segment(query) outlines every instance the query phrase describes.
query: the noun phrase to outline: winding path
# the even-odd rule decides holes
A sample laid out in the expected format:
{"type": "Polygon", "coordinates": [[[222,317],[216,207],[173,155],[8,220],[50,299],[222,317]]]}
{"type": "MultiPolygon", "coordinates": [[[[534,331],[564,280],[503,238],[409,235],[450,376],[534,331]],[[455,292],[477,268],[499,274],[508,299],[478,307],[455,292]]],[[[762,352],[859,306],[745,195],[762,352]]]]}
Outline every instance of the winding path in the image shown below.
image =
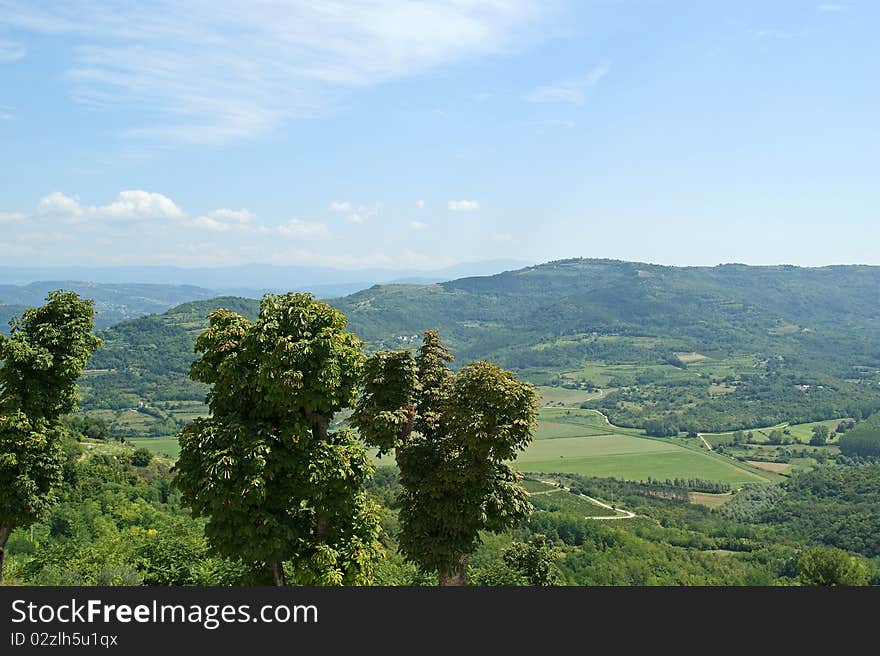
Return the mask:
{"type": "Polygon", "coordinates": [[[713,449],[711,445],[706,441],[703,435],[704,434],[698,433],[698,436],[703,443],[709,451],[713,451],[713,449]]]}
{"type": "MultiPolygon", "coordinates": [[[[541,482],[549,485],[553,485],[556,489],[561,489],[569,493],[586,498],[595,504],[599,506],[615,512],[623,513],[622,515],[608,516],[585,516],[584,519],[597,520],[618,520],[635,518],[636,514],[630,511],[623,509],[614,507],[599,500],[584,494],[574,492],[569,488],[561,485],[555,481],[542,480],[541,482]]],[[[544,492],[539,492],[538,494],[551,492],[556,490],[549,490],[544,492]]]]}

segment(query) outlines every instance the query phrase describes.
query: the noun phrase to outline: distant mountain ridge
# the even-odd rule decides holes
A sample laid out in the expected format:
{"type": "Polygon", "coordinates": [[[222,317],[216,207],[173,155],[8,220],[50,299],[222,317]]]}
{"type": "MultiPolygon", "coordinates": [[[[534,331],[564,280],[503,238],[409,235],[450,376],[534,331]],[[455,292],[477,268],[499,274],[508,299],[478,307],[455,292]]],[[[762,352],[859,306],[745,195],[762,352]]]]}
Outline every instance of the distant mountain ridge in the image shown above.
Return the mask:
{"type": "Polygon", "coordinates": [[[189,300],[205,300],[218,296],[215,291],[190,285],[130,284],[108,284],[67,280],[33,282],[26,285],[0,285],[0,332],[5,332],[10,318],[21,314],[25,308],[42,305],[47,294],[51,291],[61,289],[74,292],[94,300],[97,328],[105,328],[125,320],[149,314],[160,313],[189,300]]]}
{"type": "Polygon", "coordinates": [[[0,284],[26,284],[37,281],[52,280],[77,280],[108,284],[143,284],[190,285],[217,290],[290,290],[302,287],[331,286],[369,285],[413,278],[429,281],[450,280],[467,276],[487,275],[507,270],[520,268],[530,263],[516,260],[489,260],[459,264],[431,270],[410,268],[404,269],[382,268],[341,269],[324,267],[254,264],[214,267],[134,266],[98,267],[41,267],[25,268],[0,266],[0,284]]]}
{"type": "Polygon", "coordinates": [[[95,300],[96,326],[105,328],[127,319],[165,311],[181,303],[221,296],[260,298],[265,292],[280,293],[290,291],[309,292],[320,298],[336,298],[346,296],[379,283],[416,282],[423,284],[436,283],[467,275],[482,275],[522,266],[522,262],[498,260],[463,264],[432,271],[377,269],[366,269],[350,271],[316,267],[286,267],[266,265],[251,265],[217,268],[150,267],[74,267],[22,268],[0,267],[0,333],[6,333],[9,320],[27,308],[42,304],[48,291],[59,289],[74,291],[95,300]]]}

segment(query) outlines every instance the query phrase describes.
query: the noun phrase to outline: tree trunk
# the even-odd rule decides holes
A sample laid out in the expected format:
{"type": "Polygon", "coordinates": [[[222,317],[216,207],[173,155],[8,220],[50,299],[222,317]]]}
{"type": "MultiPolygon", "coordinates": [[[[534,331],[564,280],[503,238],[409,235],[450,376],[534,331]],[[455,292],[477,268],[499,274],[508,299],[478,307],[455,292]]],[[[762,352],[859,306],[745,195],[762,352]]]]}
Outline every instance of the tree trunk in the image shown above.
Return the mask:
{"type": "Polygon", "coordinates": [[[454,567],[448,570],[441,570],[439,573],[439,586],[466,586],[467,569],[469,558],[469,554],[462,554],[459,559],[459,563],[454,567]]]}
{"type": "Polygon", "coordinates": [[[269,567],[272,577],[274,586],[285,586],[286,584],[282,561],[272,561],[269,563],[269,567]]]}
{"type": "MultiPolygon", "coordinates": [[[[328,421],[323,415],[309,410],[304,411],[305,417],[312,423],[312,435],[315,442],[322,441],[326,442],[328,438],[328,421]]],[[[318,513],[316,525],[316,537],[319,542],[323,542],[328,535],[331,527],[330,517],[318,513]]]]}
{"type": "Polygon", "coordinates": [[[399,440],[403,446],[407,444],[411,436],[413,430],[416,413],[415,406],[411,404],[407,409],[407,420],[402,428],[399,440]]]}
{"type": "Polygon", "coordinates": [[[5,548],[12,529],[9,527],[0,526],[0,584],[3,580],[3,566],[5,555],[5,548]]]}
{"type": "Polygon", "coordinates": [[[323,415],[306,409],[304,412],[306,419],[310,421],[312,425],[312,437],[317,441],[327,441],[328,435],[328,421],[323,415]]]}

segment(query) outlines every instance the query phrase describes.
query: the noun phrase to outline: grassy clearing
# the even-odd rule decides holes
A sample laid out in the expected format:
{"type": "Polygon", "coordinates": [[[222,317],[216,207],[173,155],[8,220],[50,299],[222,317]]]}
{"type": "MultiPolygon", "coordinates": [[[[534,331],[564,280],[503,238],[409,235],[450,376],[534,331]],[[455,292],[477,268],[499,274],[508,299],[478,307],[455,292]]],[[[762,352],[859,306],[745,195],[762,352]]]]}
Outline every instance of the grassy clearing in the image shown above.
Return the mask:
{"type": "MultiPolygon", "coordinates": [[[[789,427],[790,434],[799,442],[806,444],[811,440],[813,427],[819,425],[823,425],[827,427],[830,432],[836,431],[838,426],[845,418],[844,418],[794,425],[789,427]]],[[[836,441],[836,438],[829,441],[832,442],[836,441]]]]}
{"type": "Polygon", "coordinates": [[[689,502],[706,506],[712,508],[720,506],[728,502],[733,498],[733,494],[717,494],[697,492],[691,492],[689,495],[689,502]]]}
{"type": "Polygon", "coordinates": [[[790,468],[789,463],[766,462],[750,460],[746,462],[753,467],[775,473],[780,473],[790,468]]]}
{"type": "Polygon", "coordinates": [[[539,423],[535,435],[535,440],[555,439],[562,438],[609,434],[612,430],[597,413],[585,410],[571,409],[542,408],[539,413],[539,423]]]}
{"type": "Polygon", "coordinates": [[[119,414],[112,424],[114,430],[135,433],[147,430],[150,424],[155,423],[157,419],[149,415],[133,410],[125,410],[119,414]]]}
{"type": "Polygon", "coordinates": [[[135,438],[126,440],[126,444],[130,444],[137,448],[143,447],[156,454],[166,455],[176,460],[180,451],[180,447],[177,438],[135,438]]]}
{"type": "Polygon", "coordinates": [[[699,353],[694,352],[690,353],[678,352],[674,355],[682,362],[686,364],[690,364],[702,361],[707,359],[707,356],[699,353]]]}
{"type": "Polygon", "coordinates": [[[561,387],[539,386],[538,390],[541,394],[541,406],[548,406],[574,408],[578,408],[582,402],[600,397],[601,393],[575,389],[569,389],[561,387]]]}

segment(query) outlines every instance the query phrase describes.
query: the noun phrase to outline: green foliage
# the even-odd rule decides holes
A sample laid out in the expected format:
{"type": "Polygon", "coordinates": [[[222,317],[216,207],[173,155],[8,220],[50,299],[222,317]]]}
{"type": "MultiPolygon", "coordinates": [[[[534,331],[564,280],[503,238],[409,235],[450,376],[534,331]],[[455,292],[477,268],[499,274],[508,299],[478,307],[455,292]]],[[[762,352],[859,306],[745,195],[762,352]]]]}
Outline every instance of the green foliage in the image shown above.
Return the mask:
{"type": "Polygon", "coordinates": [[[844,435],[840,437],[839,442],[840,451],[845,456],[851,458],[866,458],[873,459],[880,458],[880,411],[846,431],[844,435]]]}
{"type": "Polygon", "coordinates": [[[798,561],[799,579],[802,585],[813,586],[863,586],[868,584],[871,578],[871,570],[865,561],[840,549],[819,547],[805,552],[798,561]]]}
{"type": "Polygon", "coordinates": [[[765,484],[746,484],[735,494],[731,500],[718,508],[717,512],[722,516],[728,519],[743,523],[752,523],[761,521],[765,513],[772,509],[785,495],[784,490],[777,486],[765,484]]]}
{"type": "Polygon", "coordinates": [[[52,504],[61,481],[64,458],[60,429],[51,427],[45,419],[30,420],[23,412],[0,411],[0,445],[0,529],[28,525],[37,520],[52,504]]]}
{"type": "Polygon", "coordinates": [[[366,360],[363,376],[364,384],[354,412],[354,423],[366,443],[378,448],[380,456],[392,450],[406,439],[407,434],[412,431],[417,394],[421,391],[416,360],[409,351],[381,351],[366,360]]]}
{"type": "Polygon", "coordinates": [[[94,312],[92,301],[80,299],[74,292],[53,291],[48,294],[46,304],[40,307],[26,310],[21,318],[13,321],[9,337],[0,336],[0,411],[19,410],[31,419],[44,419],[52,421],[75,408],[77,399],[75,382],[101,341],[92,333],[94,312]]]}
{"type": "Polygon", "coordinates": [[[12,322],[9,338],[0,334],[0,488],[3,492],[0,498],[0,580],[2,575],[5,546],[12,528],[34,522],[52,503],[61,478],[64,452],[61,446],[62,428],[58,420],[60,415],[75,409],[77,396],[75,382],[100,340],[93,335],[93,309],[91,301],[80,299],[76,294],[57,291],[49,293],[46,305],[25,311],[21,318],[12,322]]]}
{"type": "Polygon", "coordinates": [[[145,448],[137,448],[131,456],[131,462],[134,466],[141,467],[145,467],[149,464],[153,457],[152,452],[145,448]]]}
{"type": "Polygon", "coordinates": [[[255,322],[225,309],[211,312],[209,328],[195,341],[201,356],[191,367],[192,378],[212,386],[207,400],[213,417],[193,420],[181,433],[177,483],[196,515],[207,517],[206,536],[217,553],[255,563],[292,561],[295,578],[301,584],[354,584],[367,582],[380,549],[377,539],[379,528],[378,510],[362,489],[373,471],[365,450],[350,431],[327,432],[335,413],[354,402],[362,357],[360,340],[345,330],[345,316],[309,295],[289,294],[281,296],[265,295],[255,322]]]}
{"type": "Polygon", "coordinates": [[[34,585],[227,585],[246,583],[248,571],[241,563],[212,556],[204,535],[203,522],[194,519],[181,508],[179,497],[170,485],[169,462],[155,459],[145,467],[133,466],[127,447],[106,448],[100,445],[85,453],[70,441],[64,484],[59,493],[57,504],[49,510],[44,519],[33,526],[34,541],[24,532],[14,533],[8,547],[17,574],[24,582],[34,585]]]}
{"type": "Polygon", "coordinates": [[[644,427],[647,435],[658,437],[670,437],[677,436],[679,432],[678,426],[667,420],[650,420],[645,422],[644,427]]]}
{"type": "Polygon", "coordinates": [[[464,576],[468,556],[480,542],[479,531],[501,532],[522,520],[530,510],[526,492],[520,484],[521,476],[505,464],[530,442],[537,417],[537,394],[534,388],[517,380],[512,374],[484,361],[469,364],[453,377],[446,364],[453,358],[435,331],[427,331],[417,357],[397,352],[380,352],[370,357],[365,368],[364,391],[352,417],[352,425],[359,429],[369,444],[387,452],[394,447],[401,474],[399,548],[407,558],[427,571],[439,571],[441,581],[464,576]]]}
{"type": "Polygon", "coordinates": [[[869,557],[880,556],[880,465],[864,465],[851,467],[835,466],[822,467],[810,472],[799,474],[784,484],[785,496],[766,510],[760,518],[763,523],[774,525],[779,534],[789,540],[810,546],[826,545],[848,550],[869,557]]]}
{"type": "Polygon", "coordinates": [[[536,534],[527,543],[515,542],[503,553],[502,558],[505,564],[512,570],[519,572],[529,586],[550,586],[558,584],[560,578],[556,568],[556,562],[561,554],[544,534],[536,534]]]}
{"type": "Polygon", "coordinates": [[[810,444],[816,446],[821,446],[825,445],[829,438],[829,428],[825,425],[820,424],[812,427],[812,435],[810,440],[810,444]]]}

